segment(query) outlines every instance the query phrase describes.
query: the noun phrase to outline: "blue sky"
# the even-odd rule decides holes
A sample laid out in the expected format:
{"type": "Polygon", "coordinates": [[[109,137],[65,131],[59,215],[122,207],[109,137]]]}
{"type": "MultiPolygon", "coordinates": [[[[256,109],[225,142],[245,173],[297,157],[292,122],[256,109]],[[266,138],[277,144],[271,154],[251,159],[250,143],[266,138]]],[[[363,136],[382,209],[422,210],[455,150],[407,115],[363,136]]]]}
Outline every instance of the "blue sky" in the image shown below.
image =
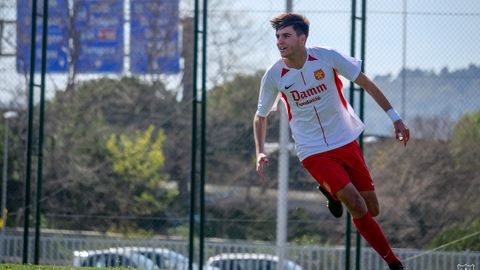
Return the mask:
{"type": "MultiPolygon", "coordinates": [[[[408,0],[407,4],[406,67],[411,68],[419,68],[437,71],[444,67],[451,69],[465,68],[470,64],[480,64],[480,52],[478,44],[480,44],[480,1],[472,0],[453,1],[447,0],[408,0]]],[[[403,1],[367,0],[367,41],[365,65],[367,74],[373,75],[391,73],[397,73],[400,69],[402,64],[403,20],[403,1]]],[[[307,16],[311,22],[310,36],[307,45],[324,45],[334,47],[345,52],[350,53],[350,17],[351,1],[343,1],[325,0],[321,1],[305,0],[293,0],[293,10],[307,16]]],[[[274,32],[269,28],[268,19],[285,10],[285,1],[270,0],[253,3],[253,1],[237,1],[235,6],[255,22],[250,26],[270,36],[266,38],[269,42],[261,43],[262,51],[256,54],[263,55],[263,59],[273,61],[278,55],[275,46],[274,32]]],[[[357,24],[357,32],[361,25],[357,24]]],[[[360,4],[357,11],[360,12],[360,4]]]]}

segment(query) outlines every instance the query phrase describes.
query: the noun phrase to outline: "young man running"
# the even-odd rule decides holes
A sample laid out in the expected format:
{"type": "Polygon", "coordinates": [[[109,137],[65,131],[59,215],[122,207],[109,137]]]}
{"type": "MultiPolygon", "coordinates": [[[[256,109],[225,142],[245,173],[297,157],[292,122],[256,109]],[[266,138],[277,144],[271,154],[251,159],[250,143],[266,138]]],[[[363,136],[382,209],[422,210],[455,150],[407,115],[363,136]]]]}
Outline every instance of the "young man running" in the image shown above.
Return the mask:
{"type": "Polygon", "coordinates": [[[254,132],[256,147],[256,169],[260,176],[264,178],[263,170],[268,161],[264,148],[267,125],[267,117],[279,93],[287,109],[289,122],[297,153],[302,164],[315,179],[326,194],[329,199],[343,202],[352,216],[353,222],[360,233],[367,241],[382,257],[392,270],[405,269],[399,259],[393,252],[378,224],[373,217],[379,215],[379,208],[373,182],[356,139],[364,129],[364,125],[344,98],[342,91],[341,75],[362,87],[391,118],[397,138],[406,146],[409,139],[409,130],[379,88],[361,72],[361,61],[338,52],[330,48],[305,46],[309,30],[309,22],[304,16],[293,13],[284,13],[274,18],[271,23],[276,32],[277,44],[281,58],[268,69],[262,79],[257,110],[254,119],[254,132]]]}

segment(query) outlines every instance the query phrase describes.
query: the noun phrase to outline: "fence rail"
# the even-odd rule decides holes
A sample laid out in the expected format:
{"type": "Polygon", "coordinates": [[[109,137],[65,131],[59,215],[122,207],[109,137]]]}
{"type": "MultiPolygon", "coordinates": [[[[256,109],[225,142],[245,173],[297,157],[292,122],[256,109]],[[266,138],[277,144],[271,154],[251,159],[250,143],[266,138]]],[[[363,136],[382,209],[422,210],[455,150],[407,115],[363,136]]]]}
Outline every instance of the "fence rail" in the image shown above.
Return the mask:
{"type": "MultiPolygon", "coordinates": [[[[40,248],[40,264],[68,266],[73,264],[73,252],[77,250],[94,250],[115,247],[137,246],[148,247],[159,247],[169,249],[185,255],[188,254],[188,241],[184,240],[160,239],[129,239],[94,236],[48,235],[41,237],[40,248]]],[[[400,256],[409,270],[455,270],[459,264],[480,265],[480,252],[473,252],[469,251],[459,252],[429,251],[409,249],[396,249],[396,253],[400,256]]],[[[343,270],[345,266],[344,256],[345,250],[343,246],[331,247],[327,246],[301,245],[289,244],[287,248],[288,252],[288,259],[297,263],[307,270],[343,270]]],[[[206,241],[206,256],[212,256],[224,253],[258,253],[275,254],[277,248],[274,244],[266,242],[255,242],[212,239],[206,241]]],[[[22,236],[18,234],[5,234],[0,236],[0,263],[22,263],[22,236]]],[[[383,260],[369,247],[362,247],[361,256],[361,269],[375,270],[386,269],[383,260]]],[[[31,237],[29,247],[33,249],[33,237],[31,237]]],[[[351,259],[355,261],[355,253],[352,251],[351,259]]],[[[33,250],[28,253],[33,255],[33,250]]]]}

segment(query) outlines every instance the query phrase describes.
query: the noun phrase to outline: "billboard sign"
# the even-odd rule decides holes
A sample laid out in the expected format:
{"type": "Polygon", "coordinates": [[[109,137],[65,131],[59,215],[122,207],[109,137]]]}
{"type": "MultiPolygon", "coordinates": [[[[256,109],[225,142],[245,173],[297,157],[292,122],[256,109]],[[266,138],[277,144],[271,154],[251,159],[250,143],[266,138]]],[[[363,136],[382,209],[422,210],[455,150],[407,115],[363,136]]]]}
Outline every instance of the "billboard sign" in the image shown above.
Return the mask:
{"type": "Polygon", "coordinates": [[[74,0],[75,28],[78,35],[79,45],[80,50],[76,65],[77,72],[82,73],[117,73],[123,70],[124,47],[123,36],[123,28],[124,24],[123,9],[124,4],[123,0],[74,0]]]}
{"type": "Polygon", "coordinates": [[[134,0],[130,0],[131,20],[130,51],[130,67],[132,73],[139,74],[179,73],[180,69],[179,61],[180,55],[178,42],[179,38],[179,1],[163,0],[156,1],[134,0]]]}
{"type": "MultiPolygon", "coordinates": [[[[47,49],[46,53],[47,61],[47,72],[68,72],[68,66],[68,0],[49,0],[49,17],[47,33],[47,49]]],[[[18,73],[28,73],[30,69],[31,36],[32,16],[32,0],[17,0],[17,45],[16,68],[18,73]]],[[[35,50],[36,62],[35,71],[40,73],[41,63],[41,52],[43,23],[41,17],[37,17],[36,38],[36,52],[35,50]]],[[[43,1],[38,1],[38,5],[37,10],[39,13],[43,12],[43,1]]]]}

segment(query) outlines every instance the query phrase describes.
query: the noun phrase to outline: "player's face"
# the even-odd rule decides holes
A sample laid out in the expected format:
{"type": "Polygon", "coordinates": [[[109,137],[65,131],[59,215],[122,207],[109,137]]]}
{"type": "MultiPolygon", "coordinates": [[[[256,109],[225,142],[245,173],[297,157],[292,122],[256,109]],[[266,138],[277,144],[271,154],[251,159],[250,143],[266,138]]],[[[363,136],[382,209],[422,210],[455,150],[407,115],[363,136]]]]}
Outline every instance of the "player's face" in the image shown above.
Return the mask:
{"type": "Polygon", "coordinates": [[[280,29],[276,32],[277,43],[277,47],[279,50],[282,58],[290,58],[300,52],[300,50],[304,47],[305,43],[305,35],[298,36],[292,26],[289,26],[284,28],[280,29]]]}

